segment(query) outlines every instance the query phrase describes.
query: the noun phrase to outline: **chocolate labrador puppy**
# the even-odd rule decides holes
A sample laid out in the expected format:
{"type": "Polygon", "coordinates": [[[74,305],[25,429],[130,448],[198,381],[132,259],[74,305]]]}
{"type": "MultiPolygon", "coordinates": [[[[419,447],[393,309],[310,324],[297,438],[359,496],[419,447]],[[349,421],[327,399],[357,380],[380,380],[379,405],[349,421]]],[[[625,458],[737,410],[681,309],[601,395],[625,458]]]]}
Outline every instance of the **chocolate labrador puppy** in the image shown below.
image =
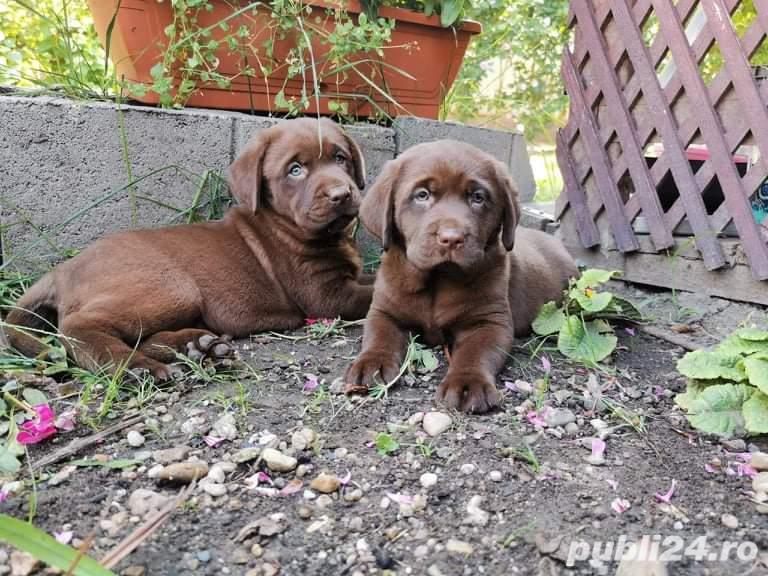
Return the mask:
{"type": "Polygon", "coordinates": [[[360,283],[361,261],[348,231],[358,212],[365,175],[364,161],[357,144],[330,120],[300,119],[287,121],[258,133],[229,168],[229,187],[241,206],[231,209],[221,221],[119,233],[97,241],[73,259],[59,265],[30,288],[7,317],[7,323],[23,328],[7,331],[11,345],[26,355],[37,355],[45,349],[33,332],[58,326],[71,357],[81,366],[92,369],[108,364],[149,370],[158,379],[170,378],[176,370],[167,364],[175,360],[175,351],[190,351],[218,356],[230,353],[230,346],[217,335],[245,336],[256,331],[298,328],[307,316],[358,319],[366,315],[372,296],[372,286],[360,283]]]}
{"type": "Polygon", "coordinates": [[[516,229],[519,211],[517,195],[505,166],[472,145],[446,140],[414,146],[395,160],[389,162],[363,201],[360,216],[365,227],[380,239],[385,250],[376,280],[373,300],[364,331],[362,352],[345,374],[348,394],[367,390],[377,377],[389,383],[397,376],[411,330],[418,331],[427,345],[447,344],[450,353],[450,367],[436,394],[438,399],[451,408],[483,413],[499,403],[495,381],[516,335],[526,334],[542,303],[560,298],[570,276],[578,273],[575,264],[560,241],[540,231],[516,229]]]}

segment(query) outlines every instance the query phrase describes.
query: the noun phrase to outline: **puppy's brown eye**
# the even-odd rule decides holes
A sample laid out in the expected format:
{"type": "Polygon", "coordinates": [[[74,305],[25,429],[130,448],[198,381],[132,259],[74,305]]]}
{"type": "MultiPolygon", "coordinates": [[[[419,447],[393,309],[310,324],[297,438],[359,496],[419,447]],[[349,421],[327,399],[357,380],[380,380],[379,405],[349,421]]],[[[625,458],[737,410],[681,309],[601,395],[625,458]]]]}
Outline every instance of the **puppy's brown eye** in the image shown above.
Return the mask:
{"type": "Polygon", "coordinates": [[[299,162],[294,162],[289,165],[288,170],[288,175],[295,177],[301,176],[303,172],[303,167],[299,162]]]}
{"type": "Polygon", "coordinates": [[[469,196],[470,202],[473,205],[478,206],[484,204],[486,200],[486,196],[484,191],[480,190],[476,190],[471,192],[469,196]]]}
{"type": "Polygon", "coordinates": [[[347,158],[342,154],[338,152],[335,156],[335,160],[337,164],[343,165],[347,162],[347,158]]]}
{"type": "Polygon", "coordinates": [[[425,202],[429,200],[432,194],[425,188],[420,188],[415,190],[412,197],[415,201],[420,202],[425,202]]]}

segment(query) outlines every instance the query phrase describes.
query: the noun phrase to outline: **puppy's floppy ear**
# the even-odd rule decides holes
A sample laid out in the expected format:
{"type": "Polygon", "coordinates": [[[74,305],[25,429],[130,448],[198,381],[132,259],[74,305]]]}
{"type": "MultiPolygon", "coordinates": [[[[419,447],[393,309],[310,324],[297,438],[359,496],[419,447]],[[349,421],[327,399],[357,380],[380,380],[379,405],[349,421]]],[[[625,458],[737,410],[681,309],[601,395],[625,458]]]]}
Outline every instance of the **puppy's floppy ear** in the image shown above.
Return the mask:
{"type": "Polygon", "coordinates": [[[396,230],[394,208],[395,192],[400,170],[400,160],[390,160],[386,164],[368,192],[364,196],[360,209],[359,216],[366,229],[373,235],[379,239],[384,250],[388,249],[392,243],[396,230]]]}
{"type": "Polygon", "coordinates": [[[363,155],[358,145],[354,139],[345,132],[344,136],[349,146],[352,157],[352,161],[354,170],[354,177],[357,187],[362,191],[366,185],[366,169],[363,155]]]}
{"type": "Polygon", "coordinates": [[[227,175],[227,180],[230,190],[237,200],[239,204],[247,207],[254,213],[259,209],[264,191],[263,176],[263,164],[265,155],[273,137],[272,129],[267,129],[260,132],[250,139],[245,148],[228,168],[227,175]]]}
{"type": "Polygon", "coordinates": [[[518,193],[513,183],[507,167],[500,162],[494,160],[495,174],[498,189],[502,196],[502,204],[503,208],[501,234],[502,243],[507,251],[511,251],[514,247],[515,233],[519,218],[520,212],[520,207],[518,197],[518,193]]]}

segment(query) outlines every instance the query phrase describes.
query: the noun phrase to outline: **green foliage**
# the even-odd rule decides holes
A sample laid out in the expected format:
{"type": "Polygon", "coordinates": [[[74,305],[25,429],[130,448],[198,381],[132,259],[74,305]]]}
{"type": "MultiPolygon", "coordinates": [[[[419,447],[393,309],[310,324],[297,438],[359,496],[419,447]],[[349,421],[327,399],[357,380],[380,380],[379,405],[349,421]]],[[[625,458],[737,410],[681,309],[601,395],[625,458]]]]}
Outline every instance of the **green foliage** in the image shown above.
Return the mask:
{"type": "Polygon", "coordinates": [[[49,535],[30,524],[4,514],[0,514],[0,540],[4,541],[15,548],[25,551],[44,563],[74,576],[115,576],[115,574],[91,558],[68,546],[61,544],[49,535]]]}
{"type": "Polygon", "coordinates": [[[689,379],[686,391],[675,398],[676,403],[685,410],[692,426],[705,432],[727,437],[748,434],[759,434],[768,433],[768,332],[752,327],[738,330],[729,336],[713,350],[697,350],[686,354],[677,363],[677,370],[689,379]]]}
{"type": "Polygon", "coordinates": [[[79,98],[105,97],[109,93],[114,91],[113,74],[93,28],[91,15],[85,0],[11,0],[7,2],[0,2],[0,84],[61,90],[68,96],[79,98]]]}
{"type": "Polygon", "coordinates": [[[460,73],[445,102],[443,115],[463,121],[476,121],[481,119],[489,123],[498,121],[522,128],[529,142],[536,140],[550,140],[553,135],[552,127],[564,124],[568,101],[564,91],[560,70],[560,60],[563,48],[568,42],[567,16],[569,0],[472,0],[472,4],[465,11],[465,17],[483,23],[483,33],[473,38],[460,73]]]}
{"type": "Polygon", "coordinates": [[[574,360],[592,366],[608,357],[615,349],[617,342],[613,329],[607,320],[622,321],[638,321],[642,319],[641,314],[632,303],[607,291],[597,292],[597,288],[619,274],[618,272],[595,269],[584,270],[579,279],[572,279],[561,303],[549,302],[542,307],[532,326],[534,332],[542,336],[558,335],[558,348],[561,353],[574,360]]]}
{"type": "Polygon", "coordinates": [[[377,450],[382,456],[387,456],[399,450],[400,445],[390,434],[381,432],[376,436],[375,443],[377,450]]]}

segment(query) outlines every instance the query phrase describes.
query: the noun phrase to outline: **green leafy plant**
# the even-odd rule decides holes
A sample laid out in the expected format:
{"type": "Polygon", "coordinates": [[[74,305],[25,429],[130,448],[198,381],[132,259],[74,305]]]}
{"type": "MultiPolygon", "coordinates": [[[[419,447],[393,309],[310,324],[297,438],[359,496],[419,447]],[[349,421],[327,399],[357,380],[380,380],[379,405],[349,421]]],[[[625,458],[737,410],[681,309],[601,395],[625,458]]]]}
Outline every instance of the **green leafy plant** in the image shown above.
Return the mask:
{"type": "Polygon", "coordinates": [[[636,322],[642,320],[642,315],[631,302],[608,291],[598,291],[597,288],[619,275],[618,271],[608,271],[596,269],[590,269],[583,272],[579,278],[571,280],[561,303],[549,302],[543,306],[532,326],[535,333],[542,336],[558,335],[557,347],[562,354],[576,361],[592,366],[604,360],[615,350],[617,341],[611,321],[629,321],[636,322]]]}
{"type": "Polygon", "coordinates": [[[51,536],[28,523],[4,514],[0,514],[0,540],[5,541],[12,546],[28,553],[48,565],[59,569],[74,576],[115,576],[115,573],[105,568],[96,561],[75,549],[60,543],[51,536]]]}
{"type": "Polygon", "coordinates": [[[470,4],[469,0],[362,0],[361,3],[365,11],[369,18],[378,18],[378,11],[381,6],[392,6],[422,12],[427,16],[431,16],[439,13],[442,26],[447,27],[453,26],[461,21],[470,4]]]}
{"type": "Polygon", "coordinates": [[[675,402],[686,411],[689,422],[694,427],[705,432],[725,437],[768,433],[768,331],[750,327],[737,330],[713,349],[691,351],[677,362],[677,370],[689,379],[686,391],[676,396],[675,402]]]}
{"type": "Polygon", "coordinates": [[[383,456],[388,456],[399,450],[400,445],[390,434],[382,432],[382,433],[377,434],[375,441],[375,445],[378,452],[383,456]]]}

